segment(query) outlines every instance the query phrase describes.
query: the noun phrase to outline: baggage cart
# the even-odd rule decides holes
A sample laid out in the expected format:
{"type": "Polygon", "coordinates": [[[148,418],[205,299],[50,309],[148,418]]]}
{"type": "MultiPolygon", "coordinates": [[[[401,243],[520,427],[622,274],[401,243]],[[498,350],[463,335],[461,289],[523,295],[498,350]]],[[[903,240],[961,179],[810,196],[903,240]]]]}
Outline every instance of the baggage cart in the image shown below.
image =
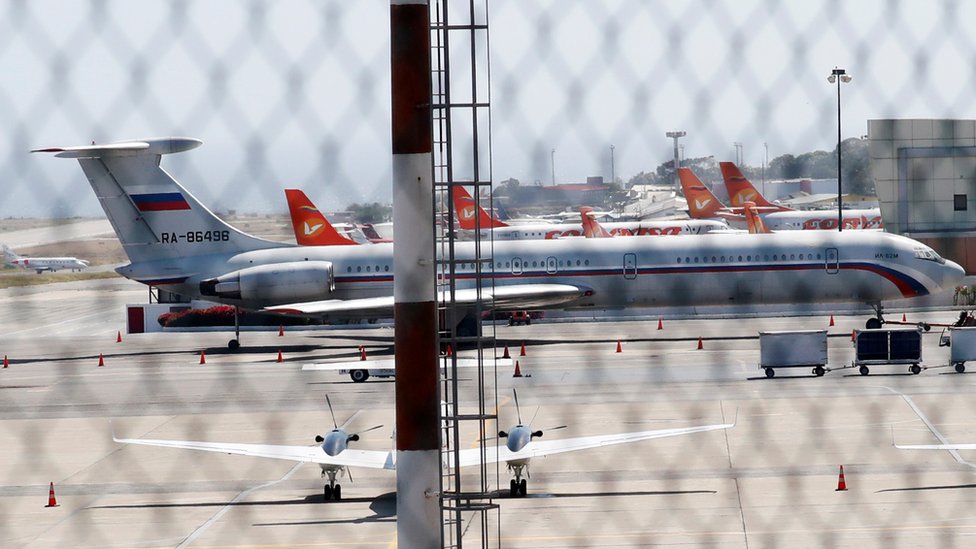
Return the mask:
{"type": "Polygon", "coordinates": [[[922,351],[921,339],[922,335],[922,328],[910,328],[908,329],[879,329],[855,330],[855,359],[851,365],[858,368],[860,374],[865,376],[869,374],[869,366],[877,365],[904,364],[909,365],[909,373],[916,374],[921,373],[922,351]]]}
{"type": "Polygon", "coordinates": [[[766,377],[771,378],[775,376],[775,368],[795,368],[802,367],[811,368],[811,373],[817,376],[822,376],[826,373],[827,355],[827,330],[805,330],[803,331],[768,331],[759,333],[760,345],[760,361],[759,368],[764,370],[766,377]]]}
{"type": "Polygon", "coordinates": [[[956,372],[961,373],[965,372],[965,362],[976,360],[976,327],[949,327],[950,362],[954,367],[956,372]]]}

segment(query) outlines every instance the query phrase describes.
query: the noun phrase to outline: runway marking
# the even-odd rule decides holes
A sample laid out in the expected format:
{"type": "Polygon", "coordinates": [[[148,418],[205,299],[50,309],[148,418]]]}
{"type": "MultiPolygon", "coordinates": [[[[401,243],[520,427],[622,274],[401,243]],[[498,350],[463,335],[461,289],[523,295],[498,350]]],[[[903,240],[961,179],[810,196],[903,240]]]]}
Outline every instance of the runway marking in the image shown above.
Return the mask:
{"type": "MultiPolygon", "coordinates": [[[[939,440],[941,444],[950,444],[948,440],[941,434],[909,396],[889,387],[881,386],[883,388],[902,397],[934,436],[939,440]]],[[[954,459],[959,463],[967,466],[976,469],[976,464],[963,459],[959,454],[957,450],[947,450],[954,459]]]]}
{"type": "Polygon", "coordinates": [[[63,320],[58,322],[23,329],[4,333],[8,336],[52,327],[85,319],[95,317],[104,316],[105,312],[99,312],[63,320]]]}
{"type": "Polygon", "coordinates": [[[233,505],[252,492],[277,484],[290,478],[305,462],[299,462],[292,467],[284,476],[277,480],[268,482],[246,490],[241,492],[204,523],[193,532],[178,545],[175,549],[180,549],[188,546],[207,530],[211,526],[219,520],[233,505]]]}

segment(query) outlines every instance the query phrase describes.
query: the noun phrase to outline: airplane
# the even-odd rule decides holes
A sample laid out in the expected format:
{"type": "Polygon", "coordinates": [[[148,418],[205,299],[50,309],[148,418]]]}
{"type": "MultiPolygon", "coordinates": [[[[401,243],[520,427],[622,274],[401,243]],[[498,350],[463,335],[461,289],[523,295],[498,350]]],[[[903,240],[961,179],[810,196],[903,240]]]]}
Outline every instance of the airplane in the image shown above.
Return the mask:
{"type": "MultiPolygon", "coordinates": [[[[921,243],[900,235],[867,231],[795,231],[761,235],[707,234],[681,238],[566,239],[494,242],[490,268],[477,272],[474,242],[456,243],[457,306],[474,308],[479,299],[492,300],[499,310],[528,310],[552,308],[611,309],[637,307],[823,303],[836,302],[872,304],[879,316],[868,321],[871,327],[883,323],[881,301],[922,296],[955,286],[964,276],[963,268],[921,243]],[[491,279],[493,288],[479,296],[474,286],[478,277],[491,279]]],[[[35,150],[78,160],[131,262],[115,270],[122,276],[148,285],[164,287],[183,296],[276,313],[312,316],[327,319],[393,316],[393,243],[364,246],[299,246],[256,238],[224,223],[160,167],[161,156],[197,148],[203,142],[190,138],[173,137],[35,150]]],[[[458,332],[478,326],[473,314],[466,315],[458,332]]],[[[240,346],[236,337],[227,344],[234,350],[240,346]]]]}
{"type": "Polygon", "coordinates": [[[5,264],[26,269],[34,269],[38,275],[46,271],[54,272],[64,269],[69,269],[72,271],[80,271],[88,268],[90,262],[73,257],[25,257],[19,255],[6,245],[2,246],[5,264]]]}
{"type": "MultiPolygon", "coordinates": [[[[802,211],[769,202],[741,172],[733,162],[719,162],[732,207],[742,207],[746,201],[755,203],[756,211],[760,212],[766,225],[772,230],[836,230],[838,223],[837,210],[818,210],[802,211]]],[[[884,229],[880,209],[843,209],[843,229],[857,230],[862,229],[884,229]]]]}
{"type": "Polygon", "coordinates": [[[284,189],[297,244],[304,246],[355,245],[359,243],[340,234],[328,220],[302,191],[298,189],[284,189]]]}
{"type": "Polygon", "coordinates": [[[718,218],[735,222],[745,222],[745,216],[742,208],[731,208],[724,205],[714,194],[694,173],[690,168],[679,167],[677,171],[682,189],[688,205],[688,215],[694,219],[709,219],[718,218]]]}
{"type": "Polygon", "coordinates": [[[753,234],[767,234],[772,232],[766,225],[763,219],[755,209],[756,205],[752,201],[748,201],[743,204],[744,211],[747,222],[748,233],[753,234]]]}
{"type": "MultiPolygon", "coordinates": [[[[301,462],[317,463],[322,469],[322,476],[329,479],[323,490],[325,499],[341,500],[341,485],[336,483],[337,476],[353,467],[392,470],[396,468],[395,451],[386,451],[349,449],[347,443],[359,440],[359,434],[350,434],[344,429],[348,421],[341,426],[337,425],[326,436],[316,435],[316,446],[301,446],[126,438],[118,438],[113,431],[112,436],[115,443],[196,450],[237,455],[244,455],[301,462]]],[[[457,467],[464,467],[483,464],[505,463],[513,475],[510,484],[510,497],[526,496],[527,482],[522,476],[527,475],[530,459],[587,449],[731,428],[736,423],[697,426],[625,433],[605,434],[541,441],[534,440],[543,437],[544,430],[535,430],[528,424],[522,423],[516,392],[515,397],[518,423],[506,431],[499,431],[498,436],[507,440],[504,446],[490,446],[483,449],[476,447],[457,450],[457,467]]],[[[450,457],[442,455],[447,467],[450,457]]],[[[374,427],[360,433],[378,428],[374,427]]],[[[551,430],[565,428],[561,426],[551,430]]]]}
{"type": "MultiPolygon", "coordinates": [[[[573,236],[584,236],[585,231],[581,224],[571,223],[543,223],[510,225],[489,215],[484,209],[476,205],[470,194],[463,187],[457,186],[454,193],[454,205],[461,230],[472,231],[479,225],[482,239],[490,237],[495,240],[521,240],[554,239],[573,236]],[[478,225],[474,224],[476,216],[479,220],[478,225]]],[[[682,219],[684,220],[614,222],[602,224],[612,236],[653,236],[703,234],[713,231],[729,229],[725,223],[715,220],[682,219]]]]}
{"type": "Polygon", "coordinates": [[[581,207],[580,210],[581,222],[583,229],[583,235],[587,238],[609,238],[613,236],[610,232],[605,229],[596,219],[592,212],[592,208],[588,207],[581,207]]]}

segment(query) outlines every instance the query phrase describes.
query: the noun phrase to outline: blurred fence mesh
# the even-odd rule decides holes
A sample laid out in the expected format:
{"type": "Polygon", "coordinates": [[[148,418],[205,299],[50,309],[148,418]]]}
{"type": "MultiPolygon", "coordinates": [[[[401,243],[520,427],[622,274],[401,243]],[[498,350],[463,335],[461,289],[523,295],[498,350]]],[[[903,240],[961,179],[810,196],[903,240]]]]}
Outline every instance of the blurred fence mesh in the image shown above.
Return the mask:
{"type": "MultiPolygon", "coordinates": [[[[388,202],[391,196],[389,22],[386,2],[178,0],[167,2],[13,0],[0,3],[0,169],[3,178],[0,217],[101,217],[101,212],[76,163],[29,156],[29,149],[161,135],[184,135],[205,140],[204,149],[165,158],[166,170],[216,211],[284,213],[283,187],[302,187],[324,211],[341,210],[353,202],[388,202]]],[[[976,37],[967,26],[976,19],[976,2],[610,1],[491,2],[492,172],[496,180],[582,182],[587,176],[616,174],[623,183],[668,161],[671,155],[670,129],[686,130],[685,156],[732,159],[735,142],[744,142],[744,164],[759,166],[766,142],[770,157],[836,148],[836,98],[825,78],[833,66],[845,66],[856,78],[844,91],[844,138],[865,135],[867,118],[973,118],[971,94],[976,85],[976,37]]],[[[739,426],[728,437],[762,441],[758,450],[715,438],[690,453],[656,451],[625,461],[623,474],[600,476],[594,492],[627,491],[649,466],[678,493],[688,478],[709,477],[715,455],[730,455],[729,483],[747,476],[754,493],[770,489],[759,480],[782,473],[788,485],[768,507],[799,505],[798,518],[785,525],[764,517],[758,501],[738,502],[723,483],[722,517],[751,523],[759,545],[790,546],[791,532],[825,531],[808,539],[816,545],[852,544],[844,513],[820,514],[808,475],[824,475],[843,459],[864,471],[895,475],[894,486],[910,485],[921,473],[950,471],[892,454],[888,424],[902,422],[906,432],[926,432],[906,407],[893,408],[900,397],[888,389],[863,388],[861,406],[838,405],[830,390],[759,391],[770,403],[744,399],[742,392],[724,385],[710,388],[652,373],[642,394],[618,386],[611,395],[625,406],[627,417],[610,416],[590,395],[584,382],[605,383],[613,368],[597,364],[581,385],[547,401],[547,394],[525,395],[528,404],[541,405],[540,422],[578,424],[590,420],[600,429],[651,429],[679,417],[681,426],[731,419],[736,412],[720,399],[739,400],[739,426]],[[786,433],[807,431],[800,446],[786,433]],[[901,464],[889,471],[881,464],[894,456],[901,464]],[[738,457],[760,455],[755,463],[736,463],[738,457]],[[743,504],[753,505],[749,518],[740,518],[743,504]]],[[[260,398],[260,385],[237,381],[208,388],[202,397],[219,403],[217,411],[240,411],[228,386],[252,395],[265,410],[288,410],[305,388],[301,382],[260,398]]],[[[885,497],[866,495],[849,507],[861,540],[898,542],[914,534],[869,524],[895,524],[886,514],[885,497]]],[[[715,517],[688,495],[675,497],[681,521],[662,525],[658,536],[611,539],[621,545],[674,542],[665,529],[699,531],[715,517]]],[[[112,407],[166,394],[147,374],[138,391],[101,404],[82,389],[75,402],[46,403],[64,409],[114,413],[112,407]]],[[[951,412],[934,397],[921,395],[933,423],[969,421],[972,405],[951,412]]],[[[921,519],[935,525],[956,519],[952,511],[926,504],[940,497],[934,492],[919,492],[921,519]]],[[[717,368],[739,363],[738,354],[756,346],[721,343],[705,362],[717,368]]],[[[647,518],[624,505],[603,528],[617,531],[647,518]]],[[[745,538],[701,533],[687,538],[692,544],[743,545],[745,538]]],[[[231,437],[195,422],[182,435],[188,438],[231,437]]],[[[48,352],[69,350],[77,337],[50,334],[48,352]]],[[[946,546],[965,546],[955,528],[928,537],[946,546]]],[[[592,345],[573,358],[600,363],[606,353],[592,345]]],[[[541,468],[537,478],[564,478],[576,473],[541,468]]],[[[23,429],[24,449],[39,450],[35,432],[23,429]]],[[[267,419],[269,436],[290,419],[267,419]]],[[[31,410],[7,410],[7,417],[34,418],[31,410]]],[[[667,361],[667,351],[650,351],[649,362],[667,361]]],[[[579,336],[610,344],[578,324],[579,336]]],[[[110,537],[93,522],[95,543],[110,537]]],[[[973,429],[955,424],[959,440],[973,429]]],[[[188,394],[185,413],[198,411],[188,394]]],[[[573,532],[586,539],[588,524],[573,532]]],[[[606,542],[595,532],[589,545],[606,542]]],[[[556,504],[551,513],[570,512],[556,504]]]]}

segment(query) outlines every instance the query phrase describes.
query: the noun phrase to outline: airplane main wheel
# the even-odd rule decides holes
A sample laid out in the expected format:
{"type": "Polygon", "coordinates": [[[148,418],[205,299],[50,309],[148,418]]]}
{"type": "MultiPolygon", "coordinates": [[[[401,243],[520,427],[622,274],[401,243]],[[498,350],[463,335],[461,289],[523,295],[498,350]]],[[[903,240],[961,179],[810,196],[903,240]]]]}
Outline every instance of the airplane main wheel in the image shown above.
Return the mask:
{"type": "Polygon", "coordinates": [[[523,497],[527,495],[527,483],[526,479],[521,479],[519,486],[519,491],[521,496],[523,496],[523,497]]]}
{"type": "Polygon", "coordinates": [[[866,329],[880,329],[883,325],[882,321],[878,318],[871,318],[866,321],[866,329]]]}
{"type": "Polygon", "coordinates": [[[825,370],[822,366],[819,366],[815,367],[813,372],[816,376],[821,377],[825,374],[825,370]]]}
{"type": "Polygon", "coordinates": [[[965,364],[963,363],[956,363],[955,366],[955,371],[958,373],[964,373],[965,371],[965,364]]]}
{"type": "Polygon", "coordinates": [[[776,375],[774,369],[770,368],[766,368],[765,371],[765,376],[768,378],[772,378],[776,375]]]}
{"type": "Polygon", "coordinates": [[[860,375],[865,376],[869,375],[869,368],[866,366],[860,366],[859,371],[860,375]]]}
{"type": "Polygon", "coordinates": [[[519,492],[519,486],[517,482],[513,479],[511,479],[510,484],[510,497],[517,497],[519,492]]]}
{"type": "Polygon", "coordinates": [[[228,348],[233,351],[239,349],[240,345],[240,344],[239,340],[235,339],[231,339],[228,343],[228,348]]]}
{"type": "Polygon", "coordinates": [[[324,499],[328,501],[332,499],[333,491],[332,487],[328,485],[326,485],[325,487],[324,485],[323,493],[324,499]]]}
{"type": "Polygon", "coordinates": [[[337,500],[341,500],[341,485],[337,484],[334,488],[333,491],[333,499],[339,501],[337,500]]]}
{"type": "Polygon", "coordinates": [[[913,364],[910,368],[910,372],[914,375],[918,375],[921,371],[921,367],[917,364],[913,364]]]}
{"type": "Polygon", "coordinates": [[[353,381],[357,383],[361,383],[366,381],[368,379],[369,375],[368,371],[364,369],[355,369],[350,372],[350,376],[353,381]]]}

